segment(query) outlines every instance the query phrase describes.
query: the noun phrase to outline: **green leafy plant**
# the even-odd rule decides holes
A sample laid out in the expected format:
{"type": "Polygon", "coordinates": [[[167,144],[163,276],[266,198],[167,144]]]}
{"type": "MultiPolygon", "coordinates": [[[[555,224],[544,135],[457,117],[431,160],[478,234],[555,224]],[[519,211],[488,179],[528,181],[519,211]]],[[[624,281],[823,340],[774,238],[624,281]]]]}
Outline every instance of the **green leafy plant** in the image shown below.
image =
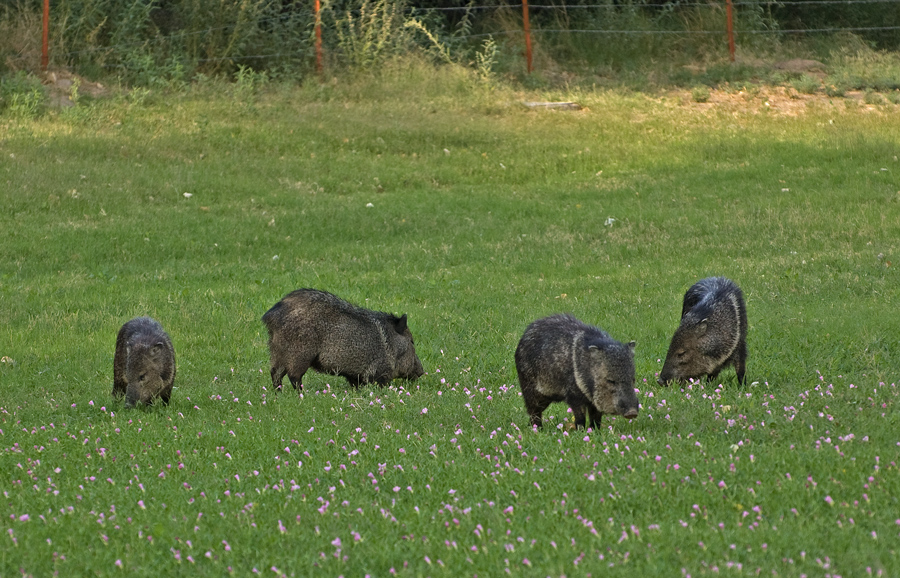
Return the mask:
{"type": "Polygon", "coordinates": [[[711,94],[709,87],[702,85],[697,85],[691,89],[691,97],[694,102],[701,103],[705,103],[709,101],[711,94]]]}
{"type": "MultiPolygon", "coordinates": [[[[335,22],[335,30],[338,40],[337,45],[344,60],[353,68],[359,70],[368,69],[381,63],[389,58],[403,55],[411,46],[410,34],[404,15],[405,3],[401,0],[361,0],[349,7],[335,22]]],[[[427,30],[420,25],[415,27],[420,30],[427,30]]]]}
{"type": "Polygon", "coordinates": [[[804,74],[790,82],[790,86],[795,89],[798,93],[805,94],[815,94],[819,90],[821,83],[817,77],[808,74],[804,74]]]}
{"type": "Polygon", "coordinates": [[[497,45],[492,38],[488,37],[482,44],[482,48],[475,54],[475,65],[478,76],[485,82],[492,82],[494,78],[494,68],[497,63],[499,50],[497,45]]]}
{"type": "Polygon", "coordinates": [[[893,52],[875,51],[865,46],[858,46],[854,48],[843,47],[832,51],[833,71],[832,77],[849,87],[863,90],[868,89],[879,91],[894,90],[900,88],[900,54],[893,52]]]}
{"type": "Polygon", "coordinates": [[[37,78],[21,71],[10,76],[0,79],[0,113],[4,113],[17,118],[33,119],[41,115],[46,108],[48,97],[46,89],[37,78]]]}
{"type": "Polygon", "coordinates": [[[235,82],[233,86],[234,95],[237,100],[247,101],[261,89],[269,83],[269,78],[266,71],[257,71],[247,66],[239,65],[235,77],[235,82]]]}
{"type": "Polygon", "coordinates": [[[883,96],[878,92],[871,89],[867,89],[864,93],[863,102],[867,104],[878,105],[886,103],[883,96]]]}
{"type": "Polygon", "coordinates": [[[832,97],[843,97],[850,88],[846,85],[842,79],[837,79],[829,77],[825,79],[824,88],[826,95],[832,97]]]}
{"type": "Polygon", "coordinates": [[[437,55],[437,60],[446,63],[451,63],[454,61],[448,46],[444,43],[418,19],[412,18],[404,22],[404,27],[415,31],[419,31],[428,41],[428,50],[437,55]]]}

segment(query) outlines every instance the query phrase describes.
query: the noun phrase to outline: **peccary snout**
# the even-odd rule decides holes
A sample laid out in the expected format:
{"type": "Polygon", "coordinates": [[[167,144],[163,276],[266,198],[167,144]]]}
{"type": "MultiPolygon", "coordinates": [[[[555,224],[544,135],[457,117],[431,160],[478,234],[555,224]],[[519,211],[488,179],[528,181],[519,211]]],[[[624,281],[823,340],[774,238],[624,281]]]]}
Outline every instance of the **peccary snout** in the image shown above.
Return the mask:
{"type": "Polygon", "coordinates": [[[399,377],[412,381],[414,381],[420,377],[425,374],[424,368],[420,360],[416,357],[415,357],[413,370],[403,374],[399,377]]]}

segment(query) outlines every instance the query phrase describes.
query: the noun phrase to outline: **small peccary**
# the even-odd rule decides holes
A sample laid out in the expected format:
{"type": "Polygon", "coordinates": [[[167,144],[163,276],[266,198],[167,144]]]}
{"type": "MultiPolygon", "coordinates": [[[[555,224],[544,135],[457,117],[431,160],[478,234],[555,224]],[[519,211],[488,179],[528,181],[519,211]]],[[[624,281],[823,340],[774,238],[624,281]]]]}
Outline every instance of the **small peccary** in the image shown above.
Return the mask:
{"type": "Polygon", "coordinates": [[[170,338],[157,321],[148,317],[140,317],[131,320],[124,324],[118,333],[114,358],[114,384],[112,392],[113,397],[120,398],[124,395],[126,407],[132,407],[139,402],[150,406],[156,398],[161,399],[164,404],[168,404],[172,390],[176,371],[174,351],[170,338]]]}
{"type": "Polygon", "coordinates": [[[268,329],[272,382],[277,391],[281,389],[283,378],[286,374],[295,389],[301,389],[303,376],[310,367],[319,372],[343,376],[354,386],[375,382],[382,386],[399,377],[413,381],[424,374],[424,368],[416,354],[412,335],[408,326],[406,314],[400,317],[355,306],[330,293],[312,289],[299,289],[288,294],[263,315],[262,320],[268,329]]]}
{"type": "Polygon", "coordinates": [[[724,367],[733,365],[736,371],[738,383],[743,384],[748,353],[746,343],[747,321],[745,304],[742,292],[734,282],[723,277],[711,277],[699,281],[688,290],[684,297],[681,322],[672,339],[658,382],[662,385],[667,385],[673,381],[683,382],[705,376],[710,380],[714,380],[724,367]]]}
{"type": "Polygon", "coordinates": [[[576,428],[584,428],[586,423],[596,431],[604,414],[621,415],[630,420],[638,416],[638,401],[634,388],[635,376],[634,353],[635,343],[622,344],[597,327],[590,326],[567,314],[558,314],[535,321],[529,325],[519,343],[515,353],[516,368],[526,407],[533,426],[542,427],[542,413],[552,402],[565,401],[573,411],[576,428]]]}

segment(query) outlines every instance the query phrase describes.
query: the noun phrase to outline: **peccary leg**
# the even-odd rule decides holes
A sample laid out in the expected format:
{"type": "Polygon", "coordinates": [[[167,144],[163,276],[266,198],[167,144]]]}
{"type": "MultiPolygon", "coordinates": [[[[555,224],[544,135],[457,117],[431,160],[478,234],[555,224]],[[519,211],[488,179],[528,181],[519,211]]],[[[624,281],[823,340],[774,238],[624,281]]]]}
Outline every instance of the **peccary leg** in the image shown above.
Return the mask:
{"type": "Polygon", "coordinates": [[[286,372],[291,383],[295,390],[300,391],[302,388],[302,378],[313,363],[309,360],[294,358],[286,369],[286,372]]]}
{"type": "Polygon", "coordinates": [[[383,387],[389,385],[392,379],[392,375],[389,373],[383,373],[376,376],[374,380],[378,385],[383,387]]]}
{"type": "Polygon", "coordinates": [[[120,398],[125,395],[127,388],[127,381],[125,377],[125,369],[127,361],[124,349],[117,346],[114,357],[114,386],[112,392],[112,396],[115,398],[120,398]]]}
{"type": "Polygon", "coordinates": [[[575,426],[576,429],[585,429],[586,421],[585,406],[577,404],[573,404],[571,407],[574,416],[575,426]]]}
{"type": "Polygon", "coordinates": [[[736,371],[738,383],[745,386],[745,375],[747,352],[746,347],[739,347],[734,356],[734,366],[736,371]]]}
{"type": "Polygon", "coordinates": [[[285,368],[281,367],[272,366],[270,370],[271,377],[273,386],[276,392],[280,392],[282,388],[282,381],[287,372],[285,368]]]}
{"type": "Polygon", "coordinates": [[[739,363],[741,364],[736,363],[735,365],[737,374],[737,380],[740,385],[745,385],[745,365],[743,361],[739,363]]]}
{"type": "Polygon", "coordinates": [[[552,400],[543,396],[538,394],[525,398],[526,410],[530,417],[531,425],[542,429],[542,413],[550,404],[552,400]]]}
{"type": "Polygon", "coordinates": [[[588,423],[589,427],[595,431],[598,431],[601,425],[602,413],[592,406],[588,406],[588,423]]]}
{"type": "Polygon", "coordinates": [[[278,379],[278,388],[281,389],[281,379],[286,372],[288,379],[297,391],[303,390],[303,377],[306,373],[306,370],[309,369],[309,363],[295,363],[290,367],[288,367],[282,371],[281,375],[278,379]]]}
{"type": "MultiPolygon", "coordinates": [[[[357,389],[362,385],[369,383],[363,377],[357,374],[351,374],[341,373],[339,375],[345,378],[351,386],[357,389]]],[[[385,381],[383,380],[376,380],[377,384],[382,387],[386,386],[390,380],[385,381]]]]}
{"type": "Polygon", "coordinates": [[[296,391],[300,392],[302,389],[302,374],[299,376],[295,376],[288,374],[289,380],[296,391]]]}

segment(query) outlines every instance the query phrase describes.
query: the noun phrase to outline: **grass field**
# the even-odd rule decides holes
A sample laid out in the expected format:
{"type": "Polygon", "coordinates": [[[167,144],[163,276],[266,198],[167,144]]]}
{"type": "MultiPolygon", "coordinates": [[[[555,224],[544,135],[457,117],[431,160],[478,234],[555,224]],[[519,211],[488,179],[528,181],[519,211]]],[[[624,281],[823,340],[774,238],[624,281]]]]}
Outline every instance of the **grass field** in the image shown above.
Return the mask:
{"type": "Polygon", "coordinates": [[[897,413],[900,348],[900,106],[814,99],[778,103],[761,93],[705,105],[678,94],[653,97],[617,92],[526,94],[479,83],[462,72],[414,67],[377,79],[241,91],[215,84],[172,95],[134,93],[31,118],[0,118],[0,487],[3,491],[0,575],[477,576],[689,575],[892,576],[900,575],[900,420],[897,413]],[[407,314],[427,374],[416,382],[352,389],[340,378],[308,373],[303,394],[271,392],[262,312],[297,287],[318,287],[370,308],[407,314]],[[565,404],[551,405],[540,433],[529,430],[513,365],[513,349],[529,321],[564,310],[624,340],[635,340],[641,414],[633,421],[606,417],[599,432],[567,428],[565,404]],[[716,382],[664,388],[655,384],[687,287],[709,274],[729,276],[747,295],[750,356],[745,387],[727,369],[716,382]],[[155,316],[172,335],[179,372],[170,406],[128,410],[111,398],[113,345],[121,324],[138,314],[155,316]],[[520,101],[574,99],[586,108],[573,112],[528,110],[520,101]]]}

